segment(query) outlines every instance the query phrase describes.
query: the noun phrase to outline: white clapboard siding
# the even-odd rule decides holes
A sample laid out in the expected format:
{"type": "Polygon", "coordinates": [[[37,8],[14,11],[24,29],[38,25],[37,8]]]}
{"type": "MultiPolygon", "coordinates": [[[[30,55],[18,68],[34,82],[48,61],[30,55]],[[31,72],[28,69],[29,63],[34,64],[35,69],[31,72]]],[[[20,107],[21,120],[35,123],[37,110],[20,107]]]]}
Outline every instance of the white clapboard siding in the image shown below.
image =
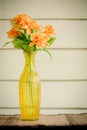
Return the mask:
{"type": "MultiPolygon", "coordinates": [[[[81,82],[75,81],[77,82],[56,82],[49,82],[45,81],[44,83],[42,80],[41,95],[41,111],[52,108],[51,109],[51,113],[53,109],[57,109],[59,110],[61,109],[60,113],[64,112],[63,110],[62,112],[62,108],[67,109],[75,109],[80,108],[78,109],[83,109],[87,108],[87,102],[85,100],[87,96],[87,82],[79,81],[81,82]]],[[[18,93],[19,89],[18,85],[18,81],[9,81],[3,82],[2,80],[0,87],[0,96],[3,98],[0,98],[0,104],[1,106],[0,110],[2,111],[2,109],[19,109],[19,95],[18,93]]],[[[66,112],[67,114],[68,112],[68,111],[66,112]]],[[[8,113],[11,114],[11,112],[8,113]]]]}
{"type": "MultiPolygon", "coordinates": [[[[38,52],[36,56],[36,67],[39,74],[42,80],[43,79],[51,80],[60,79],[87,79],[87,59],[86,61],[87,55],[87,51],[81,50],[75,51],[77,50],[62,50],[64,51],[60,50],[56,51],[55,50],[51,50],[53,57],[51,60],[49,56],[46,52],[38,52]]],[[[19,79],[19,77],[23,69],[24,65],[24,57],[22,51],[14,50],[4,50],[0,51],[0,79],[2,80],[7,79],[11,80],[15,79],[19,79]]]]}
{"type": "MultiPolygon", "coordinates": [[[[41,103],[40,108],[41,114],[49,114],[56,113],[54,114],[63,113],[78,113],[87,112],[87,102],[85,101],[87,94],[87,82],[79,81],[81,82],[75,81],[77,82],[49,82],[45,81],[44,83],[42,80],[41,91],[41,103]],[[79,93],[78,91],[79,89],[79,93]]],[[[19,97],[18,93],[19,89],[18,85],[18,81],[9,81],[3,82],[4,81],[0,82],[0,96],[3,98],[0,98],[0,114],[4,113],[5,114],[20,114],[19,107],[19,97]],[[8,89],[5,88],[7,87],[8,89]]]]}
{"type": "Polygon", "coordinates": [[[2,10],[4,10],[3,13],[2,18],[7,18],[7,19],[12,17],[20,13],[25,13],[31,15],[32,17],[39,18],[87,18],[87,0],[20,0],[22,1],[18,0],[6,0],[2,3],[2,10]]]}
{"type": "MultiPolygon", "coordinates": [[[[1,6],[2,2],[0,0],[0,20],[2,15],[2,10],[1,6]]],[[[1,20],[0,23],[0,30],[2,30],[1,20]]],[[[3,31],[0,31],[0,40],[1,38],[1,32],[3,31]]]]}
{"type": "Polygon", "coordinates": [[[38,52],[36,55],[36,61],[35,59],[36,68],[41,79],[41,105],[40,114],[47,114],[70,113],[87,113],[87,100],[86,102],[87,96],[87,0],[4,0],[0,0],[0,114],[20,114],[19,107],[20,109],[19,103],[18,82],[24,66],[24,59],[23,52],[19,50],[15,49],[10,45],[3,47],[4,43],[9,40],[6,33],[10,28],[10,19],[19,14],[24,13],[29,15],[36,20],[40,24],[46,25],[50,24],[55,28],[56,39],[55,43],[51,46],[49,50],[52,54],[52,59],[50,59],[49,55],[44,52],[38,52]]]}
{"type": "MultiPolygon", "coordinates": [[[[47,20],[37,20],[38,24],[46,25],[49,24],[53,25],[54,29],[55,29],[56,39],[55,44],[53,44],[51,48],[55,48],[53,47],[58,48],[87,48],[87,22],[85,21],[69,21],[71,20],[66,21],[50,20],[51,21],[47,20]]],[[[8,39],[7,34],[7,30],[8,32],[11,28],[10,24],[10,20],[6,20],[8,21],[0,21],[1,29],[0,33],[1,32],[0,48],[3,48],[4,43],[10,40],[8,39]]],[[[6,47],[6,48],[11,47],[13,46],[9,45],[7,46],[6,47]]]]}
{"type": "MultiPolygon", "coordinates": [[[[85,101],[87,94],[87,81],[83,82],[84,81],[77,82],[79,81],[74,82],[70,81],[72,82],[65,81],[61,82],[60,80],[60,82],[54,81],[56,82],[42,81],[41,88],[41,108],[59,108],[57,109],[62,108],[87,108],[87,102],[85,102],[85,101]],[[79,89],[79,93],[78,91],[79,89]]],[[[7,81],[3,82],[4,81],[0,82],[0,96],[3,98],[0,98],[0,104],[3,108],[8,107],[12,107],[16,108],[19,107],[19,97],[18,93],[19,89],[18,85],[18,81],[7,81]],[[5,88],[7,87],[8,89],[5,88]]]]}
{"type": "MultiPolygon", "coordinates": [[[[2,10],[1,6],[2,4],[0,0],[0,19],[2,15],[2,10]]],[[[1,28],[1,27],[0,26],[0,28],[1,28]]]]}

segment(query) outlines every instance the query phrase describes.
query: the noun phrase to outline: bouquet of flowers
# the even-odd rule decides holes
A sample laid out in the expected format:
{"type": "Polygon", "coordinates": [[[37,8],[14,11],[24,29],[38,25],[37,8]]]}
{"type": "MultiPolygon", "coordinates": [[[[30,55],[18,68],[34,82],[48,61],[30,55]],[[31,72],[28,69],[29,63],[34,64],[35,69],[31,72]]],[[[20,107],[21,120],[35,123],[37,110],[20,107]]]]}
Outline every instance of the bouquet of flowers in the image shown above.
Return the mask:
{"type": "Polygon", "coordinates": [[[28,52],[28,51],[32,51],[43,50],[50,54],[50,53],[47,48],[54,43],[55,39],[55,35],[53,27],[50,25],[43,26],[38,24],[37,23],[36,21],[29,16],[25,14],[20,14],[14,17],[10,20],[10,23],[12,27],[11,28],[7,33],[9,39],[11,39],[10,41],[5,43],[5,45],[10,44],[8,43],[12,43],[14,47],[14,48],[21,49],[28,52]]]}

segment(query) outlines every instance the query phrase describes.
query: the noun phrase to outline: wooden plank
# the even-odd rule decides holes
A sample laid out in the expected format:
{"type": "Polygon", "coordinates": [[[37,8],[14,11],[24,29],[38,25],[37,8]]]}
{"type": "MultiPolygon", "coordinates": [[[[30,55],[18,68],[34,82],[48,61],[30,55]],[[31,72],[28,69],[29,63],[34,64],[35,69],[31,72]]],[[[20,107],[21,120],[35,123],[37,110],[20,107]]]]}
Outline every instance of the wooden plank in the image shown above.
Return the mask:
{"type": "Polygon", "coordinates": [[[87,1],[85,0],[72,0],[74,1],[70,0],[37,0],[37,2],[33,0],[21,0],[21,2],[20,4],[20,0],[6,0],[4,3],[4,0],[1,4],[1,5],[3,12],[1,18],[10,18],[20,13],[25,13],[31,15],[32,17],[39,18],[57,18],[55,17],[60,18],[87,18],[87,9],[86,4],[87,6],[87,1]]]}
{"type": "Polygon", "coordinates": [[[9,116],[0,115],[0,126],[3,126],[8,119],[9,116]]]}
{"type": "Polygon", "coordinates": [[[83,116],[86,114],[58,114],[54,115],[40,115],[40,116],[39,120],[33,121],[22,121],[19,115],[12,115],[8,117],[9,116],[3,115],[5,116],[0,116],[0,120],[2,121],[4,117],[4,120],[7,120],[3,123],[5,124],[0,125],[1,126],[21,126],[19,127],[24,126],[33,126],[31,127],[36,126],[87,126],[87,120],[84,119],[83,121],[83,116]]]}
{"type": "Polygon", "coordinates": [[[70,115],[66,115],[67,119],[70,123],[70,125],[87,125],[87,121],[84,117],[83,115],[77,115],[79,114],[73,115],[74,114],[70,115]]]}
{"type": "MultiPolygon", "coordinates": [[[[17,115],[11,115],[13,116],[9,116],[9,118],[7,120],[5,119],[8,117],[6,116],[4,116],[4,120],[6,120],[6,121],[4,124],[1,125],[6,126],[37,126],[41,125],[44,126],[42,125],[47,126],[69,126],[69,123],[64,115],[57,115],[59,116],[53,115],[48,116],[50,115],[40,115],[40,116],[39,120],[33,121],[23,121],[19,118],[21,117],[17,115]]],[[[0,118],[2,120],[3,120],[1,116],[0,118]]]]}
{"type": "Polygon", "coordinates": [[[87,123],[87,114],[86,113],[82,115],[86,121],[87,123]]]}
{"type": "Polygon", "coordinates": [[[7,120],[4,122],[3,126],[16,126],[18,121],[18,116],[12,115],[13,116],[8,116],[7,120]]]}
{"type": "MultiPolygon", "coordinates": [[[[47,24],[51,24],[54,28],[56,36],[56,40],[55,42],[50,48],[60,49],[61,48],[87,48],[87,22],[85,21],[68,21],[70,20],[66,21],[50,20],[37,20],[38,24],[47,25],[47,24]]],[[[1,48],[5,49],[3,47],[4,43],[10,40],[10,39],[7,38],[7,36],[6,32],[10,30],[11,26],[10,27],[10,22],[8,21],[0,21],[0,34],[1,32],[0,39],[1,37],[0,44],[0,48],[1,48]]],[[[12,48],[14,47],[10,44],[5,47],[7,48],[12,48]]]]}

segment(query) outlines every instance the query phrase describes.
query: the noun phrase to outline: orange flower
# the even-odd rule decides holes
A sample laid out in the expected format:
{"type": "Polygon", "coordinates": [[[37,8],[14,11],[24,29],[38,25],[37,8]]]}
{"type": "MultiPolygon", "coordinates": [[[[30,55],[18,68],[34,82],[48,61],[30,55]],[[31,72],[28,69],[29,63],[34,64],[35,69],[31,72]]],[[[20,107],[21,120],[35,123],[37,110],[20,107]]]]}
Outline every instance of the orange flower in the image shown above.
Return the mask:
{"type": "Polygon", "coordinates": [[[37,24],[35,20],[30,20],[29,27],[29,28],[33,30],[34,29],[35,30],[40,29],[40,25],[37,24]]]}
{"type": "Polygon", "coordinates": [[[12,27],[13,25],[15,28],[28,29],[29,28],[29,24],[31,17],[24,14],[19,14],[21,15],[18,15],[12,19],[11,20],[12,27]]]}
{"type": "Polygon", "coordinates": [[[31,30],[32,29],[36,30],[34,29],[39,29],[39,25],[35,22],[37,21],[31,19],[31,17],[24,14],[20,14],[22,15],[19,15],[15,17],[12,19],[11,20],[12,27],[13,26],[16,28],[25,30],[29,30],[30,29],[31,30]]]}
{"type": "Polygon", "coordinates": [[[38,33],[33,33],[31,34],[31,38],[32,42],[28,45],[31,46],[36,45],[37,48],[42,48],[46,46],[50,46],[49,45],[48,41],[49,39],[46,34],[45,34],[41,32],[36,32],[38,33]]]}
{"type": "Polygon", "coordinates": [[[7,31],[8,37],[9,38],[13,38],[18,35],[21,33],[13,28],[8,32],[7,31]]]}
{"type": "Polygon", "coordinates": [[[51,34],[54,34],[54,30],[52,26],[51,25],[47,25],[46,27],[45,25],[44,33],[49,34],[47,35],[51,34]]]}
{"type": "MultiPolygon", "coordinates": [[[[11,42],[14,46],[15,48],[22,49],[25,51],[34,51],[42,49],[43,50],[47,51],[46,48],[47,47],[51,45],[53,45],[51,44],[55,41],[55,37],[53,36],[54,32],[54,30],[52,26],[50,25],[43,26],[38,24],[36,24],[38,23],[29,16],[25,14],[20,14],[16,16],[11,19],[10,22],[12,26],[11,30],[7,32],[8,36],[8,38],[12,39],[11,42]]],[[[10,43],[10,42],[6,42],[9,43],[10,43]]]]}

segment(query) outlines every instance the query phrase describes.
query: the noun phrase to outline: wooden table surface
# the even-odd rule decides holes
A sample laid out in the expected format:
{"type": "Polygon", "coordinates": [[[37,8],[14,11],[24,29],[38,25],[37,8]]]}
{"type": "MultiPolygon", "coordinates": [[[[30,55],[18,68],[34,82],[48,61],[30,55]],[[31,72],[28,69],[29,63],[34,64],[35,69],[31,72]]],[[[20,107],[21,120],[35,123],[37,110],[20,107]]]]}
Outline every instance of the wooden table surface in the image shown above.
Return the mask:
{"type": "Polygon", "coordinates": [[[20,115],[0,115],[0,127],[8,126],[12,126],[16,127],[14,126],[18,127],[16,126],[21,127],[55,127],[53,126],[57,127],[61,126],[60,127],[64,126],[62,127],[75,126],[85,126],[86,128],[87,124],[87,114],[58,114],[56,115],[40,115],[40,116],[39,120],[33,121],[23,121],[20,119],[20,115]]]}

